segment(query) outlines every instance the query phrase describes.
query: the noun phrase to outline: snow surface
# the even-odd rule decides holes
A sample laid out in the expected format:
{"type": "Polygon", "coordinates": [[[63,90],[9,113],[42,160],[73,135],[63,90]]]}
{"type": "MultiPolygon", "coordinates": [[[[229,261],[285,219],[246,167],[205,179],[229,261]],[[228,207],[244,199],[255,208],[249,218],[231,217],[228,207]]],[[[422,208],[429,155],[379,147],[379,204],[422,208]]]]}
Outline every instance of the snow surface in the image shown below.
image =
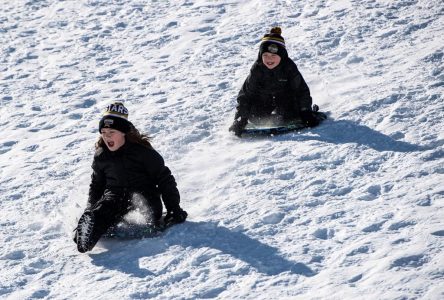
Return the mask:
{"type": "Polygon", "coordinates": [[[443,98],[444,84],[444,3],[437,0],[345,0],[341,1],[183,0],[174,1],[104,0],[57,1],[53,0],[2,0],[0,14],[0,119],[0,211],[0,299],[444,299],[444,149],[443,98]],[[154,138],[153,143],[175,175],[189,220],[157,238],[124,242],[100,242],[92,252],[79,254],[70,235],[86,203],[93,152],[101,111],[113,100],[123,100],[130,111],[130,120],[154,138]],[[281,25],[290,56],[296,61],[312,92],[313,99],[331,118],[317,128],[270,138],[238,139],[226,130],[234,117],[235,97],[257,55],[259,39],[273,25],[281,25]]]}

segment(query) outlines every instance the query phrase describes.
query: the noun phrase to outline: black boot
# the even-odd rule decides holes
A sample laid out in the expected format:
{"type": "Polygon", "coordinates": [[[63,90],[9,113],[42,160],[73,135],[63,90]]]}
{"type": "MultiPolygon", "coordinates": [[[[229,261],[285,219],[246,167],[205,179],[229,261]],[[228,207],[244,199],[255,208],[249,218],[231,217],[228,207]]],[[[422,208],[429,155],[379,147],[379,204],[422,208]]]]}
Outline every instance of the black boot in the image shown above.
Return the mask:
{"type": "Polygon", "coordinates": [[[85,211],[81,217],[78,224],[76,231],[76,236],[77,248],[79,252],[84,253],[90,250],[94,247],[95,243],[93,242],[94,226],[94,215],[90,211],[85,211]]]}

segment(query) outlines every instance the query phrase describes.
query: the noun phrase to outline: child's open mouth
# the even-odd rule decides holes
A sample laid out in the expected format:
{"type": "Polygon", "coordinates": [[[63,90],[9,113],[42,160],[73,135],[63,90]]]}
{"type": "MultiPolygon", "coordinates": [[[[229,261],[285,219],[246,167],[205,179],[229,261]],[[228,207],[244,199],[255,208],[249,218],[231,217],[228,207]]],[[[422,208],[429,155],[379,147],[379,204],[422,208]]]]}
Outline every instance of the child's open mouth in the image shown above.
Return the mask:
{"type": "Polygon", "coordinates": [[[114,142],[112,141],[108,141],[107,143],[108,147],[112,148],[114,146],[114,142]]]}

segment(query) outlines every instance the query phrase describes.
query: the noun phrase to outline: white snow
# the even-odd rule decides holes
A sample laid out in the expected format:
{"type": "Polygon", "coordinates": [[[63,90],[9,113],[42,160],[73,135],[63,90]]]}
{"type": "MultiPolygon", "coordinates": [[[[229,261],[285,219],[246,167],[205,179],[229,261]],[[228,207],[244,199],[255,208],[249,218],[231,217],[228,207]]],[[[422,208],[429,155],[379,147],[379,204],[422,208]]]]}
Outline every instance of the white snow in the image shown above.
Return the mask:
{"type": "Polygon", "coordinates": [[[2,1],[0,13],[0,209],[0,299],[444,299],[444,101],[444,7],[442,1],[420,0],[391,1],[385,0],[339,1],[183,0],[175,1],[107,0],[21,0],[2,1]],[[92,252],[78,254],[71,234],[86,203],[93,154],[101,111],[113,100],[124,101],[136,126],[153,137],[153,143],[176,177],[189,221],[170,229],[164,236],[146,240],[100,242],[92,252]],[[289,54],[294,59],[310,87],[314,101],[331,117],[318,128],[269,138],[238,139],[226,130],[233,119],[238,91],[256,57],[260,38],[274,25],[282,26],[289,54]]]}

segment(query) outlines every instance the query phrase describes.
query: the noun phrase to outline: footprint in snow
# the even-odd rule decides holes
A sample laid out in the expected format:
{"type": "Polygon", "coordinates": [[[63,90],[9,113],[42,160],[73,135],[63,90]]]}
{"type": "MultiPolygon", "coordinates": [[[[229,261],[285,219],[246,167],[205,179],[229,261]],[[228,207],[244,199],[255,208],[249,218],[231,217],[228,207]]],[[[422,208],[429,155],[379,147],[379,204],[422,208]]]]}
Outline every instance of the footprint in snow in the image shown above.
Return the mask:
{"type": "Polygon", "coordinates": [[[347,256],[354,256],[360,254],[366,254],[370,252],[371,248],[367,245],[363,245],[353,250],[349,253],[348,252],[347,256]]]}
{"type": "Polygon", "coordinates": [[[428,257],[423,254],[418,254],[420,255],[414,255],[402,257],[397,259],[393,261],[390,267],[390,269],[395,268],[415,268],[420,267],[426,263],[428,262],[428,257]]]}
{"type": "Polygon", "coordinates": [[[346,63],[350,65],[353,64],[358,64],[364,61],[364,58],[360,56],[352,55],[347,59],[346,63]]]}
{"type": "Polygon", "coordinates": [[[163,98],[158,99],[160,100],[155,101],[155,103],[159,103],[159,104],[167,102],[168,99],[165,97],[163,98]]]}
{"type": "Polygon", "coordinates": [[[29,129],[29,132],[31,132],[35,133],[40,131],[41,130],[47,130],[51,129],[55,127],[56,126],[52,124],[40,123],[42,124],[37,124],[39,125],[32,127],[34,128],[29,129]]]}
{"type": "Polygon", "coordinates": [[[22,198],[24,196],[21,194],[12,194],[7,197],[9,200],[18,200],[22,198]]]}
{"type": "Polygon", "coordinates": [[[355,276],[348,280],[348,283],[354,283],[362,279],[363,275],[361,274],[359,274],[355,276]]]}
{"type": "Polygon", "coordinates": [[[309,154],[300,156],[298,159],[300,161],[310,161],[317,160],[321,158],[321,153],[312,153],[314,154],[309,154]]]}
{"type": "Polygon", "coordinates": [[[2,102],[11,101],[13,100],[13,97],[11,96],[5,96],[3,97],[2,98],[2,102]]]}
{"type": "MultiPolygon", "coordinates": [[[[99,94],[101,92],[98,90],[94,90],[87,92],[79,96],[82,98],[88,98],[95,95],[99,94]]],[[[95,100],[94,103],[92,104],[95,104],[95,100]]]]}
{"type": "Polygon", "coordinates": [[[381,194],[381,186],[379,185],[372,185],[367,188],[366,194],[364,194],[358,197],[359,200],[366,201],[372,201],[378,198],[381,194]]]}
{"type": "Polygon", "coordinates": [[[268,215],[264,216],[262,220],[264,224],[277,224],[281,222],[284,219],[285,215],[284,213],[280,212],[276,213],[272,213],[268,215]]]}
{"type": "Polygon", "coordinates": [[[72,120],[79,120],[81,119],[83,115],[79,113],[75,113],[68,115],[68,118],[72,120]]]}
{"type": "Polygon", "coordinates": [[[325,204],[325,201],[321,200],[316,200],[318,199],[310,201],[306,203],[304,203],[305,208],[306,207],[314,207],[321,206],[325,204]]]}
{"type": "Polygon", "coordinates": [[[165,27],[166,29],[174,27],[177,27],[178,23],[177,21],[171,21],[165,25],[165,27]]]}
{"type": "Polygon", "coordinates": [[[6,153],[7,152],[12,149],[13,146],[19,142],[15,141],[8,141],[10,142],[6,142],[1,145],[0,146],[0,154],[6,153]]]}
{"type": "Polygon", "coordinates": [[[346,215],[346,212],[344,211],[339,211],[323,216],[321,216],[317,219],[318,223],[326,222],[327,221],[334,220],[342,218],[346,215]]]}
{"type": "Polygon", "coordinates": [[[295,172],[288,172],[286,173],[281,174],[277,177],[281,180],[291,180],[295,178],[295,172]]]}
{"type": "Polygon", "coordinates": [[[75,105],[76,108],[87,108],[91,107],[96,104],[96,100],[92,99],[87,99],[83,101],[82,102],[75,105]]]}
{"type": "Polygon", "coordinates": [[[11,150],[14,145],[17,144],[17,141],[9,141],[7,142],[6,142],[0,145],[0,154],[3,154],[11,150]]]}
{"type": "Polygon", "coordinates": [[[437,160],[442,159],[444,156],[444,150],[440,148],[437,146],[438,149],[434,149],[430,151],[428,151],[421,155],[421,159],[425,161],[425,162],[437,160]]]}
{"type": "Polygon", "coordinates": [[[10,260],[14,261],[21,260],[27,257],[24,252],[25,251],[18,250],[5,254],[2,258],[1,256],[0,260],[10,260]]]}
{"type": "Polygon", "coordinates": [[[321,229],[317,229],[313,234],[316,238],[324,240],[330,239],[334,237],[335,233],[334,229],[323,228],[321,229]]]}
{"type": "Polygon", "coordinates": [[[191,30],[191,32],[201,32],[201,33],[209,31],[214,30],[214,27],[210,26],[202,26],[202,27],[195,29],[191,30]]]}
{"type": "Polygon", "coordinates": [[[39,145],[37,144],[33,145],[31,145],[27,147],[26,146],[23,150],[27,152],[35,152],[39,147],[39,145]]]}
{"type": "Polygon", "coordinates": [[[372,232],[376,232],[380,230],[381,230],[382,226],[386,221],[381,221],[383,222],[375,223],[366,227],[362,229],[362,231],[368,233],[372,232]]]}
{"type": "Polygon", "coordinates": [[[310,261],[310,263],[320,263],[324,261],[325,257],[321,255],[316,255],[312,257],[310,261]]]}
{"type": "Polygon", "coordinates": [[[120,30],[122,30],[126,28],[127,26],[128,25],[124,22],[119,22],[114,25],[115,29],[120,30]]]}
{"type": "Polygon", "coordinates": [[[30,275],[39,273],[41,272],[52,265],[52,262],[41,259],[38,259],[38,260],[29,264],[28,266],[24,267],[24,272],[26,275],[30,275]]]}
{"type": "Polygon", "coordinates": [[[43,299],[47,297],[50,293],[50,291],[45,289],[40,289],[35,291],[34,291],[30,297],[32,299],[43,299]]]}
{"type": "Polygon", "coordinates": [[[398,239],[394,241],[390,244],[395,245],[406,243],[410,241],[410,239],[402,238],[400,239],[398,239]]]}
{"type": "Polygon", "coordinates": [[[437,231],[430,233],[435,236],[444,237],[444,230],[439,230],[437,231]]]}
{"type": "Polygon", "coordinates": [[[388,230],[394,231],[392,230],[398,230],[405,227],[416,225],[416,222],[412,221],[401,221],[391,224],[388,228],[388,230]]]}

